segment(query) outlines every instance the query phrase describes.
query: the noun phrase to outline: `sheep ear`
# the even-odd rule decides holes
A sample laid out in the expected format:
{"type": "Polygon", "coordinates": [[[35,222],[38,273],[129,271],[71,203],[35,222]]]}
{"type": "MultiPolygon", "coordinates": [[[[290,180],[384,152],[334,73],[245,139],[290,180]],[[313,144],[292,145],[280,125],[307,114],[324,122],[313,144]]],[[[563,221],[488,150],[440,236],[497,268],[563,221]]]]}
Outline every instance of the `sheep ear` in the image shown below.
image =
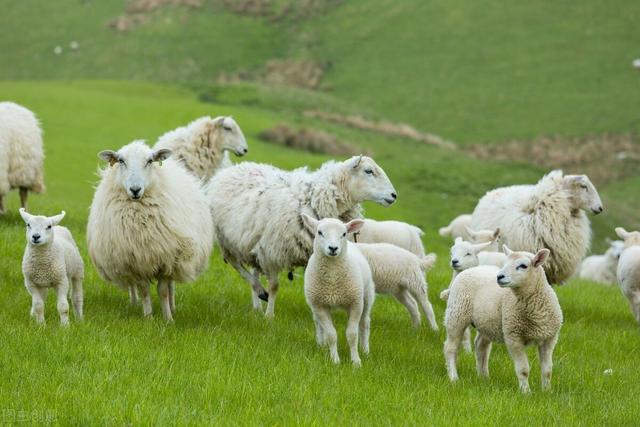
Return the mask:
{"type": "Polygon", "coordinates": [[[474,252],[478,253],[479,252],[480,252],[489,246],[494,242],[490,241],[488,242],[486,242],[478,244],[473,245],[474,252]]]}
{"type": "Polygon", "coordinates": [[[155,162],[161,162],[167,159],[172,155],[172,151],[169,149],[158,149],[152,153],[151,159],[155,162]]]}
{"type": "Polygon", "coordinates": [[[496,228],[493,234],[493,239],[494,241],[499,238],[500,234],[500,230],[501,231],[499,227],[497,228],[496,228]]]}
{"type": "Polygon", "coordinates": [[[625,230],[625,229],[621,227],[618,227],[614,229],[616,233],[621,239],[626,240],[630,235],[630,233],[625,230]]]}
{"type": "Polygon", "coordinates": [[[315,234],[317,227],[319,221],[312,217],[304,213],[301,213],[301,217],[306,228],[313,234],[315,234]]]}
{"type": "Polygon", "coordinates": [[[24,209],[26,208],[21,208],[20,207],[19,212],[24,221],[28,224],[30,220],[33,217],[24,209]]]}
{"type": "Polygon", "coordinates": [[[454,239],[454,244],[459,244],[463,242],[463,241],[462,237],[456,237],[455,241],[454,239]]]}
{"type": "Polygon", "coordinates": [[[117,163],[119,159],[118,153],[112,150],[105,150],[98,153],[98,157],[104,161],[109,163],[112,167],[115,163],[117,163]]]}
{"type": "Polygon", "coordinates": [[[537,252],[532,261],[532,266],[537,267],[543,264],[548,258],[550,254],[550,250],[545,248],[544,248],[537,252]]]}
{"type": "Polygon", "coordinates": [[[508,256],[510,256],[513,252],[510,248],[509,249],[505,243],[502,247],[503,248],[503,252],[508,256]]]}
{"type": "Polygon", "coordinates": [[[608,245],[610,245],[614,242],[608,237],[605,238],[605,243],[608,245]]]}
{"type": "Polygon", "coordinates": [[[353,163],[352,169],[357,169],[359,167],[363,157],[363,155],[359,155],[354,161],[354,165],[353,163]]]}
{"type": "Polygon", "coordinates": [[[219,116],[212,120],[213,126],[214,128],[218,128],[222,126],[223,122],[224,122],[225,116],[219,116]]]}
{"type": "Polygon", "coordinates": [[[58,215],[50,217],[49,218],[54,226],[58,225],[62,220],[66,214],[66,213],[67,212],[63,211],[58,215]]]}
{"type": "Polygon", "coordinates": [[[468,234],[474,239],[476,238],[477,234],[477,232],[471,228],[469,226],[465,225],[465,228],[468,234]]]}
{"type": "Polygon", "coordinates": [[[361,219],[353,219],[346,224],[347,230],[348,233],[352,233],[356,232],[360,230],[364,224],[364,221],[361,219]]]}

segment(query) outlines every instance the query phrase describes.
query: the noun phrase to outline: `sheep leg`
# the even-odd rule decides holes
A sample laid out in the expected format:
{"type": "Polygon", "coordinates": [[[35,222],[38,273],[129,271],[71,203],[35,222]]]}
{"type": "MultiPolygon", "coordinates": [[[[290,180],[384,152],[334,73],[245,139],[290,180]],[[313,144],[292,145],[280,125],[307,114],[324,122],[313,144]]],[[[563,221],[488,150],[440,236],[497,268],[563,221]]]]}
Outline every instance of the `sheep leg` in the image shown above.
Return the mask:
{"type": "Polygon", "coordinates": [[[541,381],[543,390],[549,390],[551,386],[552,370],[553,365],[552,358],[553,352],[558,339],[557,335],[551,339],[545,341],[540,344],[538,348],[538,352],[541,368],[541,381]]]}
{"type": "Polygon", "coordinates": [[[173,281],[169,283],[169,302],[171,313],[174,314],[176,313],[175,292],[175,284],[173,281]]]}
{"type": "Polygon", "coordinates": [[[260,281],[260,272],[256,267],[253,271],[252,292],[252,297],[253,309],[260,311],[262,310],[262,305],[260,297],[260,293],[256,292],[256,288],[260,289],[266,294],[262,288],[260,281]]]}
{"type": "Polygon", "coordinates": [[[414,299],[409,293],[406,289],[403,289],[393,295],[401,304],[405,306],[411,317],[412,321],[412,325],[415,329],[420,327],[421,319],[417,304],[414,299]]]}
{"type": "Polygon", "coordinates": [[[346,332],[346,338],[350,348],[351,361],[355,367],[361,367],[361,360],[358,353],[358,342],[359,326],[363,313],[363,304],[353,305],[349,310],[346,332]]]}
{"type": "Polygon", "coordinates": [[[60,321],[62,326],[69,326],[69,305],[67,297],[69,290],[69,283],[67,279],[65,279],[55,288],[57,295],[57,309],[60,317],[60,321]]]}
{"type": "Polygon", "coordinates": [[[158,294],[160,299],[161,307],[164,319],[168,322],[172,322],[173,320],[170,305],[170,293],[169,289],[171,285],[171,279],[163,278],[158,280],[157,289],[158,294]]]}
{"type": "MultiPolygon", "coordinates": [[[[488,377],[489,373],[488,363],[491,350],[492,342],[486,337],[479,333],[475,337],[476,360],[476,364],[478,375],[488,377]]],[[[465,329],[465,335],[469,330],[469,328],[465,329]]]]}
{"type": "MultiPolygon", "coordinates": [[[[268,301],[269,295],[264,289],[261,284],[259,280],[254,280],[254,276],[253,276],[239,263],[234,259],[232,257],[228,257],[227,260],[241,276],[252,288],[253,292],[263,301],[268,301]]],[[[255,303],[253,308],[256,308],[255,303]]]]}
{"type": "Polygon", "coordinates": [[[81,278],[72,279],[72,295],[73,307],[75,315],[77,319],[82,320],[83,318],[83,286],[81,278]]]}
{"type": "Polygon", "coordinates": [[[1,215],[5,213],[4,202],[4,195],[0,195],[0,215],[1,215]]]}
{"type": "Polygon", "coordinates": [[[467,327],[464,332],[462,343],[462,345],[464,349],[467,353],[471,353],[472,352],[471,339],[471,327],[467,327]]]}
{"type": "Polygon", "coordinates": [[[137,289],[135,285],[130,285],[129,284],[128,289],[130,300],[130,304],[135,306],[138,302],[138,298],[137,289]]]}
{"type": "Polygon", "coordinates": [[[640,291],[634,291],[636,290],[632,291],[631,292],[629,299],[629,303],[634,317],[639,324],[640,322],[640,291]]]}
{"type": "Polygon", "coordinates": [[[277,274],[268,274],[269,291],[267,307],[265,313],[266,318],[273,319],[275,315],[274,311],[275,309],[275,304],[279,286],[277,274]]]}
{"type": "Polygon", "coordinates": [[[27,284],[27,289],[32,297],[32,305],[30,315],[36,319],[39,324],[45,324],[44,311],[44,301],[47,292],[46,288],[40,288],[27,284]]]}
{"type": "Polygon", "coordinates": [[[150,318],[152,315],[152,307],[150,291],[150,287],[149,283],[144,283],[138,284],[137,288],[139,292],[142,302],[143,313],[145,317],[150,318]]]}
{"type": "Polygon", "coordinates": [[[417,292],[413,292],[412,294],[415,299],[421,307],[427,319],[432,330],[437,331],[439,330],[435,317],[432,305],[428,299],[428,296],[424,288],[417,292]]]}
{"type": "Polygon", "coordinates": [[[316,308],[315,314],[321,325],[325,339],[325,343],[329,346],[330,355],[331,359],[334,364],[339,364],[340,360],[337,349],[337,335],[336,330],[333,324],[329,310],[325,308],[316,308]]]}
{"type": "Polygon", "coordinates": [[[528,358],[526,353],[524,344],[517,340],[505,340],[505,343],[510,354],[514,362],[515,371],[519,381],[519,388],[522,393],[529,393],[530,391],[528,379],[530,370],[529,365],[528,358]]]}
{"type": "Polygon", "coordinates": [[[20,187],[19,192],[20,196],[21,206],[22,208],[27,209],[28,189],[24,187],[20,187]]]}
{"type": "Polygon", "coordinates": [[[315,327],[316,336],[316,340],[317,344],[321,347],[325,345],[325,338],[321,323],[318,317],[315,312],[313,312],[313,316],[315,327]]]}
{"type": "Polygon", "coordinates": [[[458,324],[446,324],[447,333],[447,337],[444,344],[444,352],[445,360],[449,377],[452,382],[458,381],[458,377],[456,364],[457,356],[466,325],[458,323],[458,324]]]}
{"type": "MultiPolygon", "coordinates": [[[[370,325],[370,314],[372,307],[372,301],[370,302],[365,298],[362,314],[361,314],[359,326],[360,330],[360,343],[363,353],[369,354],[369,347],[370,325]]],[[[373,284],[372,287],[376,287],[373,284]]]]}

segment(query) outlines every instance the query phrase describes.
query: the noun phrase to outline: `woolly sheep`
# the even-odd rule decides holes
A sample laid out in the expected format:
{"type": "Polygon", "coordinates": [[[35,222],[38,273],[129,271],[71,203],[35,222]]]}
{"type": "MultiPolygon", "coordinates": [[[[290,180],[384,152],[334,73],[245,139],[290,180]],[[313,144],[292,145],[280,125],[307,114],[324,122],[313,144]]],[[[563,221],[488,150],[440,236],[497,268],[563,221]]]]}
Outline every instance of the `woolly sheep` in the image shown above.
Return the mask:
{"type": "Polygon", "coordinates": [[[617,234],[624,242],[624,249],[620,257],[617,268],[617,280],[621,290],[624,295],[628,300],[633,314],[637,322],[640,323],[640,231],[627,232],[624,228],[619,227],[615,229],[617,234]]]}
{"type": "Polygon", "coordinates": [[[175,310],[175,297],[173,282],[191,282],[206,269],[213,244],[213,227],[208,203],[198,179],[189,173],[175,161],[169,158],[171,151],[167,149],[152,150],[142,141],[135,141],[123,147],[118,152],[107,150],[99,153],[99,157],[111,165],[100,171],[101,178],[90,209],[87,232],[89,254],[101,277],[124,288],[137,289],[142,298],[144,316],[152,315],[151,297],[149,292],[150,282],[156,280],[164,317],[168,322],[173,320],[172,314],[175,310]]]}
{"type": "Polygon", "coordinates": [[[413,225],[399,221],[378,221],[371,219],[364,219],[364,224],[360,231],[348,236],[350,241],[358,243],[389,243],[404,249],[414,254],[420,258],[425,257],[425,252],[421,237],[424,233],[421,229],[413,225]]]}
{"type": "Polygon", "coordinates": [[[306,300],[312,312],[316,330],[316,339],[319,346],[328,345],[332,362],[338,364],[340,361],[337,350],[337,335],[331,317],[331,308],[345,308],[348,314],[346,336],[350,349],[352,363],[357,367],[362,364],[358,353],[358,337],[364,354],[369,354],[370,313],[375,299],[375,287],[369,265],[357,246],[346,239],[347,234],[358,230],[363,224],[362,220],[355,219],[345,224],[336,219],[326,218],[319,221],[303,213],[301,217],[306,227],[314,234],[313,251],[309,259],[304,278],[304,290],[306,300]]]}
{"type": "Polygon", "coordinates": [[[581,263],[578,274],[581,279],[586,279],[605,284],[611,284],[616,283],[616,274],[618,262],[624,247],[624,242],[620,241],[609,241],[610,246],[603,255],[593,255],[586,258],[581,263]]]}
{"type": "Polygon", "coordinates": [[[545,248],[534,254],[526,252],[513,252],[505,245],[504,250],[509,259],[503,269],[493,266],[479,266],[466,270],[457,276],[451,286],[445,314],[445,325],[447,336],[444,346],[444,354],[450,381],[458,380],[456,364],[457,353],[465,331],[470,325],[475,326],[478,332],[475,341],[477,371],[480,376],[489,376],[488,361],[492,342],[504,342],[513,360],[521,392],[529,392],[529,364],[525,349],[529,345],[535,344],[538,348],[543,389],[551,388],[552,356],[563,320],[562,311],[555,292],[548,282],[542,266],[551,252],[545,248]]]}
{"type": "Polygon", "coordinates": [[[452,220],[448,226],[439,229],[439,234],[444,237],[451,236],[454,241],[457,237],[461,237],[465,240],[469,241],[471,238],[467,231],[467,227],[471,226],[472,214],[462,214],[452,220]]]}
{"type": "Polygon", "coordinates": [[[232,117],[219,117],[213,118],[206,116],[195,120],[186,126],[175,129],[162,135],[155,144],[154,149],[170,149],[173,153],[172,158],[180,160],[187,169],[206,182],[221,168],[230,166],[229,150],[238,156],[244,156],[248,151],[248,146],[242,131],[239,126],[232,117]]]}
{"type": "Polygon", "coordinates": [[[49,217],[31,215],[22,207],[19,212],[27,226],[26,235],[27,242],[22,263],[22,270],[25,282],[25,286],[32,298],[31,315],[39,323],[44,323],[44,302],[48,289],[54,288],[57,295],[57,308],[60,318],[61,324],[65,326],[69,325],[69,304],[67,300],[67,296],[71,290],[74,311],[77,318],[82,320],[83,314],[83,292],[84,264],[70,231],[66,228],[58,225],[65,216],[65,212],[55,216],[49,217]]]}
{"type": "Polygon", "coordinates": [[[386,243],[358,243],[357,246],[367,260],[371,269],[376,292],[380,294],[389,294],[406,307],[412,319],[413,326],[417,328],[421,322],[421,318],[418,306],[422,309],[432,329],[439,330],[431,303],[429,302],[425,277],[425,272],[435,264],[437,255],[433,254],[420,258],[405,249],[386,243]]]}
{"type": "Polygon", "coordinates": [[[534,252],[540,247],[547,247],[551,252],[550,260],[544,266],[550,283],[559,284],[571,277],[590,247],[591,231],[589,221],[584,211],[588,209],[597,215],[603,211],[602,203],[596,189],[586,175],[563,175],[562,171],[556,170],[546,175],[535,185],[520,185],[496,189],[489,192],[480,200],[473,213],[472,222],[472,229],[493,229],[500,227],[501,241],[515,250],[534,252]]]}
{"type": "Polygon", "coordinates": [[[283,270],[290,271],[297,266],[305,266],[312,251],[313,237],[302,224],[299,213],[306,213],[318,219],[330,217],[345,220],[360,215],[359,203],[368,199],[389,207],[397,197],[395,190],[383,170],[369,157],[357,156],[343,162],[329,161],[314,173],[302,168],[289,172],[264,164],[244,162],[218,172],[206,186],[211,207],[216,237],[224,257],[253,288],[253,308],[261,309],[260,299],[268,299],[265,315],[269,318],[273,318],[278,285],[278,272],[283,270]],[[259,280],[259,273],[266,274],[269,284],[269,294],[265,292],[259,280]],[[249,273],[245,266],[255,267],[254,274],[249,273]]]}
{"type": "Polygon", "coordinates": [[[19,188],[22,209],[27,207],[28,191],[40,193],[45,189],[44,182],[43,163],[44,157],[42,139],[42,132],[37,118],[31,111],[17,104],[10,102],[0,102],[0,214],[4,213],[4,197],[11,189],[19,188]]]}

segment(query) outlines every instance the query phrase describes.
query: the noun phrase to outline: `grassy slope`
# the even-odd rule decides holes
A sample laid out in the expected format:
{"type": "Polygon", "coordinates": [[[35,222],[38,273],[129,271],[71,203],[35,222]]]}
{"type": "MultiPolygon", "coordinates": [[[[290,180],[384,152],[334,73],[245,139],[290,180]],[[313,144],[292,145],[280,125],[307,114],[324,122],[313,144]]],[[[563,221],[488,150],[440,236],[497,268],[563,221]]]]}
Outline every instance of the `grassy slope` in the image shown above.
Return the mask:
{"type": "MultiPolygon", "coordinates": [[[[204,113],[236,115],[252,145],[249,160],[268,161],[283,167],[319,164],[326,159],[257,143],[255,133],[284,118],[278,114],[251,108],[197,103],[193,95],[184,90],[132,83],[25,83],[0,82],[0,93],[37,111],[45,127],[47,154],[47,194],[32,199],[31,211],[52,214],[64,208],[68,214],[64,221],[76,237],[86,261],[86,321],[65,331],[58,328],[53,298],[49,298],[46,310],[48,325],[42,330],[28,321],[29,299],[23,288],[19,266],[24,244],[23,225],[16,212],[17,198],[14,193],[7,202],[11,212],[0,220],[0,324],[0,339],[5,349],[0,355],[0,401],[3,407],[53,414],[61,424],[122,424],[218,422],[226,424],[323,423],[411,423],[458,424],[464,422],[495,424],[528,422],[574,424],[632,424],[638,417],[637,329],[618,290],[576,281],[558,290],[567,320],[555,355],[554,390],[546,394],[539,391],[539,366],[531,351],[533,395],[524,397],[516,393],[516,379],[504,346],[496,346],[491,362],[491,381],[476,379],[472,356],[462,355],[459,362],[462,383],[452,386],[447,382],[441,350],[445,332],[411,331],[408,316],[398,304],[380,297],[373,312],[372,353],[357,372],[346,363],[339,367],[330,366],[326,353],[315,348],[312,323],[302,295],[301,278],[282,286],[276,322],[270,323],[250,311],[249,291],[237,275],[214,254],[209,271],[192,286],[179,286],[176,325],[166,325],[159,319],[143,321],[139,307],[128,307],[126,295],[101,281],[85,256],[84,229],[98,162],[94,153],[103,148],[116,148],[134,138],[153,139],[166,130],[204,113]],[[602,375],[610,367],[613,375],[602,375]]],[[[437,226],[470,206],[485,189],[506,183],[534,181],[541,172],[531,168],[478,162],[418,144],[390,140],[336,128],[343,136],[372,148],[400,193],[398,204],[388,209],[366,204],[370,216],[400,218],[425,226],[428,249],[439,251],[440,259],[435,270],[429,274],[430,293],[439,320],[445,305],[435,297],[447,284],[446,251],[449,242],[434,235],[437,226]]],[[[344,338],[344,316],[338,315],[342,359],[347,359],[344,338]]]]}

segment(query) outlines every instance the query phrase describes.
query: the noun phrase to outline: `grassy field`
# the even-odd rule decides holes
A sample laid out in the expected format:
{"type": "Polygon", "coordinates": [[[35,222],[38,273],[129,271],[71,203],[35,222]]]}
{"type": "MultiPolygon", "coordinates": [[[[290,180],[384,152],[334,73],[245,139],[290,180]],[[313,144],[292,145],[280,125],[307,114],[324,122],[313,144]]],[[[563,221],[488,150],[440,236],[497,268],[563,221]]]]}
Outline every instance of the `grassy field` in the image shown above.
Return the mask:
{"type": "MultiPolygon", "coordinates": [[[[447,380],[442,353],[444,331],[413,330],[402,306],[387,298],[379,297],[373,311],[371,355],[363,359],[363,368],[356,370],[346,363],[345,316],[336,315],[342,366],[331,366],[326,351],[316,348],[311,317],[304,301],[300,271],[292,284],[283,279],[276,318],[272,323],[251,311],[249,290],[237,274],[214,253],[209,270],[195,284],[178,286],[178,310],[175,325],[162,322],[154,291],[154,320],[143,320],[140,307],[129,307],[126,294],[100,280],[86,255],[85,228],[100,149],[117,148],[135,138],[152,140],[165,131],[202,114],[233,114],[250,140],[249,160],[268,162],[287,168],[308,164],[316,167],[328,158],[261,144],[255,134],[290,116],[287,112],[245,106],[201,103],[193,92],[177,87],[127,82],[6,82],[0,82],[2,98],[20,102],[37,112],[45,128],[47,194],[31,198],[30,211],[50,215],[66,209],[64,224],[72,230],[86,262],[85,299],[86,320],[65,330],[59,327],[53,297],[46,302],[47,327],[39,328],[28,317],[30,299],[22,284],[20,264],[25,242],[16,193],[7,200],[8,214],[0,219],[0,344],[0,414],[2,421],[17,422],[22,416],[66,425],[211,424],[443,424],[632,425],[639,419],[638,329],[619,290],[577,280],[557,289],[566,319],[555,354],[553,389],[548,393],[540,392],[538,359],[531,350],[533,395],[520,396],[511,361],[503,346],[495,346],[490,364],[491,380],[477,379],[472,355],[464,354],[459,362],[461,381],[453,386],[447,380]]],[[[510,183],[535,181],[543,172],[533,167],[484,162],[422,144],[314,123],[374,152],[377,162],[384,167],[399,193],[398,204],[386,209],[367,202],[367,214],[376,218],[401,218],[424,227],[426,247],[440,255],[436,268],[429,274],[429,296],[441,321],[445,304],[436,297],[448,283],[447,253],[450,242],[436,235],[436,229],[458,213],[469,210],[486,189],[510,183]]],[[[599,240],[610,233],[610,225],[624,219],[609,211],[593,222],[599,240]]],[[[617,185],[600,189],[604,196],[622,200],[625,196],[617,185]]]]}

